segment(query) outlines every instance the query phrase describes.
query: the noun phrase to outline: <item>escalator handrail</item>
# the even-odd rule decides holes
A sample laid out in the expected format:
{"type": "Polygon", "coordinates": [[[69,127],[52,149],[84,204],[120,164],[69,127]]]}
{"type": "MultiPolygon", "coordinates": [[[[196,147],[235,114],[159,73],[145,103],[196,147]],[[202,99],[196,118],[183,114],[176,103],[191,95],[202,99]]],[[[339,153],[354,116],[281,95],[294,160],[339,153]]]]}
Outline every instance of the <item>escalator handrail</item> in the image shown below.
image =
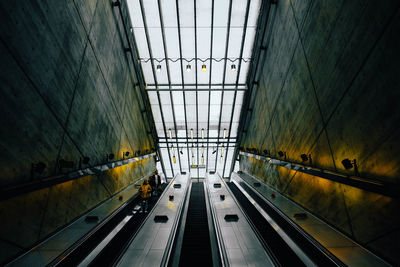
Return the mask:
{"type": "Polygon", "coordinates": [[[214,225],[215,232],[221,261],[221,266],[226,267],[230,266],[222,235],[218,219],[216,215],[215,207],[213,201],[210,199],[211,197],[208,180],[208,173],[206,173],[205,177],[207,192],[208,202],[210,206],[210,211],[214,225]]]}
{"type": "MultiPolygon", "coordinates": [[[[298,233],[315,247],[319,252],[327,257],[334,265],[339,266],[346,266],[346,265],[327,249],[323,246],[311,236],[307,233],[298,225],[294,222],[284,213],[267,199],[254,189],[243,179],[239,176],[242,181],[259,197],[272,209],[283,219],[292,227],[294,231],[298,232],[298,233]]],[[[237,184],[236,180],[234,183],[237,184]]],[[[275,223],[278,223],[275,221],[274,219],[275,223]]],[[[282,226],[278,226],[281,227],[282,229],[282,226]]]]}
{"type": "Polygon", "coordinates": [[[172,252],[175,239],[177,235],[178,224],[179,225],[182,218],[182,212],[183,208],[185,205],[186,201],[188,201],[188,191],[191,186],[191,176],[189,172],[188,177],[189,184],[186,187],[184,195],[184,198],[179,205],[178,209],[177,210],[177,214],[174,220],[172,227],[171,232],[167,241],[167,243],[161,262],[160,266],[167,266],[172,252]]]}

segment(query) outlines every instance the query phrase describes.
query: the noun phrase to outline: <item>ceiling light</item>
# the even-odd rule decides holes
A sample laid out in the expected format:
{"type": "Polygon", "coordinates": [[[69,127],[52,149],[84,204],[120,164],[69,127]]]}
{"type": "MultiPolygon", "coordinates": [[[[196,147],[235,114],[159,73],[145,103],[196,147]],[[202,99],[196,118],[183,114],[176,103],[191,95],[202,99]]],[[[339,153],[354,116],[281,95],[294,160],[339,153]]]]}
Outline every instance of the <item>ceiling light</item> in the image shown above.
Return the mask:
{"type": "Polygon", "coordinates": [[[226,129],[224,129],[223,134],[223,139],[227,138],[226,137],[226,129]]]}
{"type": "Polygon", "coordinates": [[[221,157],[224,152],[224,145],[222,145],[221,152],[221,157]]]}
{"type": "Polygon", "coordinates": [[[173,161],[174,159],[174,165],[176,163],[176,159],[174,154],[172,157],[173,161]]]}
{"type": "Polygon", "coordinates": [[[223,162],[223,155],[221,154],[220,161],[221,165],[223,162]]]}
{"type": "Polygon", "coordinates": [[[167,130],[169,131],[169,136],[171,140],[172,138],[172,133],[171,129],[167,130]]]}
{"type": "Polygon", "coordinates": [[[201,163],[204,164],[204,155],[202,155],[201,158],[201,163]]]}
{"type": "Polygon", "coordinates": [[[207,68],[205,64],[203,64],[202,67],[202,72],[206,72],[207,68]]]}
{"type": "Polygon", "coordinates": [[[204,139],[204,128],[202,128],[201,131],[202,139],[204,139]]]}
{"type": "Polygon", "coordinates": [[[190,129],[191,134],[191,138],[193,141],[193,129],[194,128],[190,129]]]}
{"type": "Polygon", "coordinates": [[[156,66],[157,72],[161,72],[161,65],[158,65],[156,66]]]}
{"type": "Polygon", "coordinates": [[[236,72],[236,65],[234,64],[231,65],[231,70],[232,72],[236,72]]]}
{"type": "Polygon", "coordinates": [[[191,65],[189,64],[187,65],[186,66],[186,71],[189,72],[191,71],[191,65]]]}

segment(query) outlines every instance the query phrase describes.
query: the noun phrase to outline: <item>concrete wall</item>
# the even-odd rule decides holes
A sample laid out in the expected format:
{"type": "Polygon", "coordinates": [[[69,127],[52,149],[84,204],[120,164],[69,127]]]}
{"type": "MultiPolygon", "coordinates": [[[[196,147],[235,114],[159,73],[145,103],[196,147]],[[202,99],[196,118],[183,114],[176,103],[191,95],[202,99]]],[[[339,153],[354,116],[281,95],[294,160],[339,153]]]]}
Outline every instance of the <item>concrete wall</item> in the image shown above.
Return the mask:
{"type": "MultiPolygon", "coordinates": [[[[1,89],[0,118],[0,152],[1,186],[13,185],[59,174],[57,162],[62,159],[75,162],[74,168],[63,171],[67,172],[79,168],[79,159],[85,156],[90,157],[89,164],[93,166],[105,162],[107,154],[114,152],[116,159],[120,159],[124,151],[143,151],[154,147],[153,139],[146,132],[145,123],[141,115],[143,104],[137,97],[138,89],[132,61],[124,49],[127,43],[123,34],[121,19],[117,9],[113,9],[109,0],[27,1],[18,0],[12,3],[1,1],[0,6],[0,85],[1,89]],[[46,166],[44,173],[31,175],[32,163],[44,162],[46,166]]],[[[0,262],[31,246],[36,242],[154,169],[156,163],[151,159],[96,176],[86,177],[0,202],[1,229],[0,234],[0,262]]],[[[124,12],[125,17],[128,11],[125,5],[124,12]]]]}
{"type": "MultiPolygon", "coordinates": [[[[400,161],[400,109],[397,102],[400,97],[398,70],[400,39],[398,35],[400,28],[399,1],[304,1],[278,0],[278,5],[272,8],[272,14],[275,18],[258,88],[253,114],[248,131],[241,146],[269,150],[277,157],[277,151],[285,151],[290,161],[301,162],[300,154],[312,154],[313,165],[352,175],[353,170],[346,171],[341,163],[344,158],[357,159],[360,176],[368,178],[398,183],[400,179],[399,171],[400,161]]],[[[257,161],[241,157],[241,169],[255,175],[364,245],[391,260],[399,263],[400,238],[399,201],[308,175],[294,172],[281,167],[273,167],[257,161]]]]}

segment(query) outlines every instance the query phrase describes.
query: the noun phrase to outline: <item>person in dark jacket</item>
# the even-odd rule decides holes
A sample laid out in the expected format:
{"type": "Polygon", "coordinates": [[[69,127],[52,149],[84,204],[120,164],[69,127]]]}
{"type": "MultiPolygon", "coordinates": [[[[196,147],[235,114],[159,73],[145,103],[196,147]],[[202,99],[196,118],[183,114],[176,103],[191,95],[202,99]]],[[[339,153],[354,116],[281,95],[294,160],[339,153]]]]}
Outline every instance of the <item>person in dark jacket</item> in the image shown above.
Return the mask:
{"type": "Polygon", "coordinates": [[[152,193],[152,197],[157,196],[157,192],[156,188],[157,188],[156,184],[156,180],[154,175],[153,175],[149,177],[149,184],[153,190],[152,193]]]}
{"type": "Polygon", "coordinates": [[[149,199],[151,196],[152,187],[148,184],[148,180],[146,179],[144,179],[143,183],[140,187],[139,189],[141,200],[142,198],[141,205],[141,212],[143,212],[147,213],[148,211],[148,203],[149,199]]]}
{"type": "Polygon", "coordinates": [[[155,173],[155,179],[157,182],[157,187],[156,187],[159,195],[160,193],[161,195],[162,190],[163,191],[161,179],[160,175],[158,174],[158,170],[156,170],[155,173]]]}

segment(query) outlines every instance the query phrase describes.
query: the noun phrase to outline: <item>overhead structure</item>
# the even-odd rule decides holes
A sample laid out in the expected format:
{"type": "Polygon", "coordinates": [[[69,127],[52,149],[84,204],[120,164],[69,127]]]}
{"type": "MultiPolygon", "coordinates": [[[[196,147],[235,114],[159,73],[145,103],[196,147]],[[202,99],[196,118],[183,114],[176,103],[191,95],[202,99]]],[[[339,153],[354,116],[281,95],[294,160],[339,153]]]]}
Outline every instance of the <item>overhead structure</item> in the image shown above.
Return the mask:
{"type": "Polygon", "coordinates": [[[252,60],[252,50],[257,27],[257,22],[262,1],[218,0],[197,1],[175,0],[127,0],[140,63],[155,122],[163,164],[167,177],[172,177],[179,172],[190,172],[192,177],[204,177],[205,171],[216,171],[225,177],[229,177],[230,167],[232,163],[243,99],[247,89],[246,80],[252,60]]]}

